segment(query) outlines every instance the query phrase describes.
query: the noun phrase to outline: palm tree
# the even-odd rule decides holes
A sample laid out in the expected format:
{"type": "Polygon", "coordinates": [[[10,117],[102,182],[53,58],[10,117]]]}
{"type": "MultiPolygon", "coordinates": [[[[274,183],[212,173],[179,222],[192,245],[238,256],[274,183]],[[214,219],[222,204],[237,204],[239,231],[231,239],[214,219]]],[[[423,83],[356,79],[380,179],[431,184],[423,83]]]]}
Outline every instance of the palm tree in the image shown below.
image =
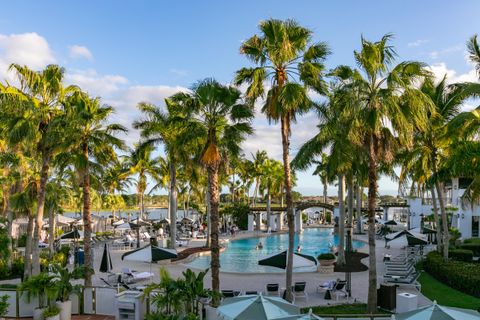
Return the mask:
{"type": "Polygon", "coordinates": [[[69,148],[69,156],[70,160],[74,165],[81,179],[83,206],[84,240],[85,264],[87,268],[85,275],[85,286],[92,286],[91,273],[93,269],[93,258],[91,237],[92,231],[91,202],[91,178],[94,172],[101,172],[104,165],[114,162],[116,158],[116,149],[120,150],[124,150],[125,146],[123,141],[114,136],[117,132],[127,132],[126,128],[118,124],[107,123],[109,117],[113,112],[113,107],[102,105],[99,98],[91,98],[86,94],[81,92],[77,92],[66,99],[66,105],[67,117],[70,129],[66,143],[69,148]]]}
{"type": "Polygon", "coordinates": [[[185,128],[179,125],[184,119],[182,114],[178,113],[169,99],[166,99],[167,112],[163,112],[161,108],[147,103],[141,103],[137,106],[146,118],[139,121],[134,122],[134,128],[140,129],[142,138],[147,139],[142,143],[155,145],[161,143],[163,144],[169,168],[169,214],[171,223],[170,228],[170,247],[175,249],[176,233],[177,207],[177,172],[179,165],[187,159],[189,155],[189,150],[185,136],[185,128]]]}
{"type": "MultiPolygon", "coordinates": [[[[20,84],[20,88],[8,86],[1,91],[2,109],[2,119],[8,129],[7,141],[13,145],[23,141],[28,141],[35,144],[35,151],[41,163],[40,178],[38,193],[35,230],[33,240],[34,244],[39,242],[40,231],[42,230],[44,212],[46,185],[48,180],[51,161],[61,145],[60,141],[64,138],[62,121],[63,111],[62,102],[67,95],[77,88],[70,86],[65,88],[62,83],[64,76],[64,69],[56,65],[50,65],[41,71],[34,71],[25,66],[21,66],[17,64],[12,64],[9,69],[14,71],[20,84]]],[[[38,245],[34,245],[32,250],[33,268],[33,274],[40,274],[40,261],[38,245]]]]}
{"type": "Polygon", "coordinates": [[[316,162],[315,157],[323,157],[322,164],[324,166],[325,178],[331,181],[337,179],[338,183],[339,221],[339,240],[337,264],[342,266],[345,262],[345,176],[352,173],[353,162],[361,160],[358,156],[358,149],[350,140],[348,129],[351,125],[352,117],[347,113],[349,106],[348,101],[351,101],[349,93],[332,87],[332,92],[328,95],[329,101],[325,104],[317,106],[317,113],[320,119],[320,123],[317,127],[319,132],[301,147],[291,164],[295,169],[304,170],[316,162]],[[330,154],[326,159],[323,152],[328,148],[330,149],[330,154]]]}
{"type": "MultiPolygon", "coordinates": [[[[407,172],[414,169],[414,176],[420,184],[425,183],[431,186],[432,199],[438,200],[442,219],[442,226],[439,225],[439,220],[437,212],[436,201],[434,201],[434,213],[437,230],[443,229],[442,234],[443,251],[444,261],[448,260],[449,235],[448,224],[443,183],[439,177],[439,168],[446,158],[449,150],[452,144],[452,136],[447,133],[447,125],[459,112],[465,100],[469,97],[466,93],[468,86],[462,85],[447,85],[445,76],[442,80],[435,84],[433,79],[428,78],[421,84],[420,89],[423,94],[429,99],[434,107],[433,113],[428,119],[427,127],[423,130],[416,130],[413,139],[413,148],[408,148],[405,152],[404,159],[405,157],[404,168],[407,172]],[[435,199],[435,191],[439,199],[435,199]]],[[[461,126],[461,128],[466,128],[466,126],[461,126]]]]}
{"type": "MultiPolygon", "coordinates": [[[[253,117],[253,110],[240,99],[240,91],[236,88],[222,85],[213,79],[205,79],[195,84],[188,93],[179,93],[170,98],[182,112],[188,115],[186,119],[187,132],[194,137],[201,137],[203,142],[200,162],[206,167],[208,175],[208,184],[210,208],[210,219],[209,223],[211,247],[212,290],[219,294],[219,271],[220,265],[219,256],[220,252],[219,239],[219,186],[218,179],[220,165],[226,161],[229,156],[233,157],[238,156],[240,149],[240,143],[244,140],[246,135],[252,133],[250,122],[253,117]]],[[[218,306],[218,295],[214,295],[213,306],[218,306]]]]}
{"type": "Polygon", "coordinates": [[[262,177],[259,189],[262,195],[266,195],[267,202],[266,206],[267,214],[267,227],[271,228],[270,222],[271,212],[271,203],[272,195],[275,195],[281,192],[281,186],[284,179],[284,175],[282,163],[278,161],[271,159],[266,159],[261,169],[262,177]]]}
{"type": "Polygon", "coordinates": [[[356,116],[356,120],[350,128],[350,133],[360,145],[364,146],[368,159],[368,207],[369,229],[368,235],[369,243],[369,273],[368,312],[376,311],[377,295],[377,283],[375,245],[375,214],[377,190],[378,168],[382,161],[391,163],[393,159],[392,151],[397,142],[407,146],[413,136],[411,134],[415,127],[426,128],[427,110],[431,110],[431,102],[414,86],[416,82],[430,74],[426,71],[424,64],[417,62],[402,62],[393,67],[395,55],[394,48],[388,43],[393,36],[386,34],[380,41],[372,42],[361,37],[361,51],[355,51],[354,56],[359,69],[355,70],[345,66],[338,67],[334,74],[344,81],[344,86],[355,93],[356,101],[352,105],[352,111],[356,116]]]}
{"type": "MultiPolygon", "coordinates": [[[[252,174],[254,175],[255,179],[255,187],[253,197],[253,206],[257,205],[257,200],[259,188],[261,181],[262,173],[262,169],[265,163],[265,162],[268,158],[266,151],[262,150],[263,151],[257,150],[256,154],[252,154],[253,171],[252,174]]],[[[256,226],[260,228],[260,225],[256,226]]]]}
{"type": "Polygon", "coordinates": [[[286,299],[292,301],[291,291],[294,242],[294,216],[292,194],[292,185],[289,152],[291,129],[291,122],[296,120],[297,115],[307,112],[312,104],[307,93],[309,89],[322,94],[325,92],[325,85],[322,78],[324,69],[323,61],[329,52],[325,43],[310,44],[312,35],[311,31],[298,25],[294,20],[283,21],[274,19],[270,19],[259,23],[260,35],[254,35],[242,44],[240,51],[258,67],[240,69],[236,74],[235,83],[238,85],[246,83],[248,87],[246,97],[252,102],[265,95],[265,83],[270,82],[271,86],[266,95],[266,100],[263,106],[262,110],[270,120],[281,123],[281,129],[283,160],[285,175],[285,191],[287,206],[287,213],[289,232],[289,251],[287,260],[286,281],[286,299]]]}
{"type": "MultiPolygon", "coordinates": [[[[312,174],[313,175],[319,176],[321,182],[323,186],[323,202],[327,204],[327,196],[328,180],[327,163],[328,155],[324,153],[323,153],[319,156],[320,160],[313,160],[312,163],[316,165],[316,166],[312,174]]],[[[324,215],[326,214],[326,210],[324,207],[323,211],[324,215]]]]}
{"type": "Polygon", "coordinates": [[[478,43],[478,37],[476,33],[475,35],[471,37],[467,43],[467,50],[469,54],[469,58],[475,65],[476,70],[478,75],[480,76],[480,47],[478,43]]]}

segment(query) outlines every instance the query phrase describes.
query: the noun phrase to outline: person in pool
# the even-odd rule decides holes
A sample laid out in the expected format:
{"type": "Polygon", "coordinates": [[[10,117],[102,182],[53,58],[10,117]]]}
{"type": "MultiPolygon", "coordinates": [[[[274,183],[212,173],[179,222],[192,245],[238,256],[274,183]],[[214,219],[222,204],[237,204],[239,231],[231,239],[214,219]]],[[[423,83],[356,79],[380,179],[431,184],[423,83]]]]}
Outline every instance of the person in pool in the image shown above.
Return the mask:
{"type": "Polygon", "coordinates": [[[263,249],[263,245],[261,241],[257,244],[257,245],[256,249],[259,250],[259,249],[263,249]]]}

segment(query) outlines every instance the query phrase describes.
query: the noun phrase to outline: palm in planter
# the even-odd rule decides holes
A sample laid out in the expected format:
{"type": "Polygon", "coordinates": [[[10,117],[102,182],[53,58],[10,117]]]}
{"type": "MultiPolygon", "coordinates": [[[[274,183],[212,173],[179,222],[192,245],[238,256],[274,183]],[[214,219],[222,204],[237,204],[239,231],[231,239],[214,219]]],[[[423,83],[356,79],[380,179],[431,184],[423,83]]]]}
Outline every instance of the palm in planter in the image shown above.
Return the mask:
{"type": "Polygon", "coordinates": [[[37,297],[38,299],[38,307],[34,310],[34,314],[33,316],[34,320],[39,320],[43,319],[43,312],[47,305],[49,301],[55,297],[55,292],[53,280],[54,276],[47,273],[41,273],[35,276],[32,276],[26,280],[20,285],[18,289],[22,295],[26,293],[27,302],[30,302],[32,298],[37,297]]]}
{"type": "Polygon", "coordinates": [[[57,301],[56,305],[60,310],[60,320],[71,320],[71,302],[70,298],[71,294],[80,294],[83,286],[80,284],[72,284],[72,280],[85,278],[85,275],[87,267],[84,266],[75,268],[73,271],[69,271],[68,269],[63,267],[59,264],[52,265],[52,270],[51,274],[53,275],[52,283],[53,281],[53,289],[55,293],[57,301]]]}
{"type": "Polygon", "coordinates": [[[48,320],[59,320],[60,318],[60,308],[59,308],[55,306],[50,306],[44,310],[43,313],[43,319],[48,320]]]}

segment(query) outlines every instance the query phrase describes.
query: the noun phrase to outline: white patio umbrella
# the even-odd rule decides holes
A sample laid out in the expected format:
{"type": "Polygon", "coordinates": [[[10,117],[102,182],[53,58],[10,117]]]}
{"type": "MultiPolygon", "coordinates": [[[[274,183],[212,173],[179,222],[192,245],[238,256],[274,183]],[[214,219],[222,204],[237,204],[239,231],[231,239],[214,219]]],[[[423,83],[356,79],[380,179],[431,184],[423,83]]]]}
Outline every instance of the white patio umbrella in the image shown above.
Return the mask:
{"type": "Polygon", "coordinates": [[[239,296],[225,299],[217,310],[219,319],[226,320],[249,320],[253,319],[258,320],[271,320],[288,316],[296,315],[300,314],[300,308],[278,297],[258,295],[246,295],[244,296],[239,296]]]}
{"type": "Polygon", "coordinates": [[[480,320],[480,313],[476,311],[472,310],[463,309],[459,308],[449,307],[438,305],[435,301],[432,305],[415,310],[403,313],[398,314],[392,317],[392,319],[399,320],[480,320]]]}

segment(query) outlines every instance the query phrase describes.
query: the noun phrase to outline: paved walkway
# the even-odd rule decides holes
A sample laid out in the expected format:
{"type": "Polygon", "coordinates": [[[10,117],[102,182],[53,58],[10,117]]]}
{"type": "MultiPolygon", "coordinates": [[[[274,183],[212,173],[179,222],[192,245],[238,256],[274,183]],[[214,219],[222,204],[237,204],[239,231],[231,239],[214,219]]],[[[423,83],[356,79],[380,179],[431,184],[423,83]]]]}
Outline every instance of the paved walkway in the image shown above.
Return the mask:
{"type": "MultiPolygon", "coordinates": [[[[227,273],[221,272],[220,277],[221,289],[246,291],[247,290],[264,291],[266,283],[279,283],[281,287],[284,287],[285,277],[284,273],[245,274],[239,273],[227,273]]],[[[345,277],[345,273],[339,273],[323,274],[316,272],[300,273],[294,272],[293,281],[307,281],[306,291],[308,295],[308,300],[304,299],[297,299],[296,304],[302,307],[306,306],[325,305],[329,305],[337,303],[345,303],[346,299],[340,297],[338,301],[324,299],[324,293],[317,293],[316,288],[321,284],[328,280],[341,279],[345,277]]],[[[155,275],[152,281],[159,282],[158,264],[151,264],[127,261],[121,261],[122,251],[112,251],[111,254],[114,268],[112,272],[121,272],[122,268],[127,267],[134,270],[141,271],[152,271],[155,275]]],[[[366,302],[367,298],[368,284],[368,271],[363,272],[352,273],[352,297],[348,302],[366,302]]],[[[386,250],[383,245],[383,241],[378,241],[376,251],[378,279],[379,283],[382,282],[383,266],[383,257],[385,253],[389,253],[394,256],[401,253],[400,249],[386,250]]],[[[170,273],[172,277],[176,278],[182,276],[182,272],[188,268],[182,263],[175,264],[165,264],[163,265],[170,273]]],[[[97,247],[95,251],[95,270],[99,269],[103,247],[97,247]]],[[[94,285],[102,286],[106,284],[99,279],[106,276],[97,272],[94,279],[94,285]]],[[[417,294],[419,293],[415,289],[407,287],[401,287],[397,289],[397,293],[406,292],[417,294]]],[[[419,306],[427,305],[431,302],[421,294],[419,294],[419,306]]],[[[189,246],[203,246],[206,240],[194,240],[190,242],[189,246]]],[[[255,236],[255,233],[244,233],[239,235],[235,238],[241,238],[255,236]]],[[[205,277],[205,286],[210,287],[211,282],[210,273],[205,277]]],[[[366,242],[367,238],[366,235],[356,235],[355,239],[366,242]]],[[[367,245],[360,250],[368,253],[368,247],[367,245]]],[[[361,261],[368,266],[368,257],[361,261]]]]}

